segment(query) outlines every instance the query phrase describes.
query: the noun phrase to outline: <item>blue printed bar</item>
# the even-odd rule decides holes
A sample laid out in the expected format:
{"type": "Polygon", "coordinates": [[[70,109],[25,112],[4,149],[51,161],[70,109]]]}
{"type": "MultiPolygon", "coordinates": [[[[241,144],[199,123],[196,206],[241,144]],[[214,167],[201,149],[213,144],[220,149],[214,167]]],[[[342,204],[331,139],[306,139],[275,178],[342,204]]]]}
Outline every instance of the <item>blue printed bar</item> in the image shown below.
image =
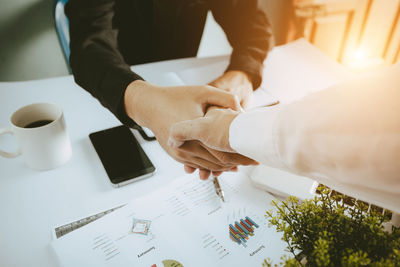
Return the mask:
{"type": "Polygon", "coordinates": [[[238,232],[239,234],[245,238],[247,238],[247,234],[239,227],[235,225],[236,228],[235,228],[238,232]]]}
{"type": "Polygon", "coordinates": [[[240,236],[246,239],[248,239],[247,235],[240,229],[239,230],[236,226],[235,229],[239,234],[240,236]]]}
{"type": "Polygon", "coordinates": [[[242,240],[244,241],[242,242],[247,242],[246,238],[247,238],[244,233],[243,234],[240,230],[239,232],[238,230],[239,236],[241,239],[242,240]]]}
{"type": "Polygon", "coordinates": [[[249,232],[241,225],[239,224],[241,223],[235,222],[235,225],[239,228],[243,230],[243,232],[247,235],[245,236],[249,235],[249,232]]]}
{"type": "Polygon", "coordinates": [[[244,247],[248,247],[245,243],[249,240],[250,237],[256,235],[254,234],[255,228],[259,228],[259,225],[257,224],[251,219],[247,216],[246,215],[245,219],[240,219],[239,221],[241,222],[235,221],[234,224],[229,224],[229,229],[230,239],[236,243],[243,245],[244,247]]]}
{"type": "Polygon", "coordinates": [[[253,231],[252,226],[249,225],[245,220],[241,219],[239,220],[247,226],[247,227],[253,231]]]}
{"type": "Polygon", "coordinates": [[[251,219],[247,216],[246,215],[246,219],[250,221],[256,228],[259,228],[258,224],[257,224],[251,219]]]}
{"type": "Polygon", "coordinates": [[[239,244],[241,244],[241,241],[235,237],[231,232],[230,234],[231,238],[232,238],[239,244]]]}
{"type": "Polygon", "coordinates": [[[231,224],[228,225],[236,232],[237,232],[237,229],[235,228],[236,227],[231,224]]]}

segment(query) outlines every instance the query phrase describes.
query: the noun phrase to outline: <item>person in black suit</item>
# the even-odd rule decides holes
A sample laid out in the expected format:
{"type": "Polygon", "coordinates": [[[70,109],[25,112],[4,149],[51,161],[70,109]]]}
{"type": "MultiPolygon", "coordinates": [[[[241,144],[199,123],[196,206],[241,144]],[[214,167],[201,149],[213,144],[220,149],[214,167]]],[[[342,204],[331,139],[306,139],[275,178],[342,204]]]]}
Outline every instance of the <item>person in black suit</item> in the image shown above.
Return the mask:
{"type": "Polygon", "coordinates": [[[241,106],[245,108],[253,90],[260,86],[262,65],[270,46],[270,26],[264,12],[259,8],[257,0],[70,0],[67,4],[65,10],[70,22],[70,46],[71,50],[70,63],[76,83],[92,94],[124,124],[133,127],[137,125],[145,126],[152,130],[162,147],[174,158],[185,165],[185,171],[192,172],[199,167],[201,177],[208,177],[211,171],[218,175],[221,171],[236,169],[237,165],[255,164],[249,159],[237,154],[216,151],[196,141],[188,142],[178,148],[168,144],[169,130],[171,125],[177,122],[204,116],[209,106],[219,106],[238,110],[241,106]],[[156,61],[196,56],[203,30],[208,10],[211,10],[214,17],[224,30],[233,49],[229,65],[224,73],[209,85],[199,86],[162,87],[147,82],[136,73],[132,72],[129,66],[156,61]]]}

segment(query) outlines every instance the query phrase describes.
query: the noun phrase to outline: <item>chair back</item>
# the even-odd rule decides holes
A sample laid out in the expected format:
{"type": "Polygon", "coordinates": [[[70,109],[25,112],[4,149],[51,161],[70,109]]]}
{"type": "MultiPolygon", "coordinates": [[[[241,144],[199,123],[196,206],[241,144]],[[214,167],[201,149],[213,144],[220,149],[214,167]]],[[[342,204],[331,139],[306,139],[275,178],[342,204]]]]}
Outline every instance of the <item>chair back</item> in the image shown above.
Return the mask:
{"type": "Polygon", "coordinates": [[[68,69],[68,70],[70,74],[72,73],[69,62],[70,52],[70,48],[69,43],[70,45],[69,26],[69,21],[65,14],[64,10],[65,4],[69,1],[67,0],[55,0],[54,16],[55,20],[55,25],[57,33],[64,56],[68,69]]]}

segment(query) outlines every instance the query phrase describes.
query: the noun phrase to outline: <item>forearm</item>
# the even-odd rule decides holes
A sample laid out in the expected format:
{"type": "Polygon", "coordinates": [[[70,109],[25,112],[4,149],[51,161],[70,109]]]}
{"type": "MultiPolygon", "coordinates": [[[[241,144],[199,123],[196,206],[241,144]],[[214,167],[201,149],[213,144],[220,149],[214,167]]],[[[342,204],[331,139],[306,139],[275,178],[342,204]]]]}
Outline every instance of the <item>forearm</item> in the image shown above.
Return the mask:
{"type": "Polygon", "coordinates": [[[118,31],[113,28],[112,20],[114,13],[114,1],[71,0],[66,7],[66,12],[70,20],[70,43],[71,51],[70,62],[74,77],[76,82],[95,97],[125,124],[131,124],[131,122],[124,112],[123,97],[127,86],[134,80],[142,79],[140,76],[132,72],[124,60],[118,49],[117,38],[118,31]]]}
{"type": "MultiPolygon", "coordinates": [[[[71,64],[75,80],[79,85],[89,92],[102,103],[101,104],[107,108],[124,123],[128,123],[126,119],[122,119],[124,114],[121,113],[125,111],[120,107],[123,106],[123,97],[127,87],[133,81],[142,79],[142,78],[124,67],[114,64],[108,64],[107,61],[103,61],[100,54],[90,53],[80,56],[75,56],[80,58],[77,64],[71,64]]],[[[74,62],[74,58],[72,55],[71,62],[74,62]]]]}
{"type": "Polygon", "coordinates": [[[166,111],[161,109],[168,107],[159,104],[158,100],[162,99],[164,94],[163,93],[166,89],[163,87],[155,86],[145,81],[137,80],[130,83],[127,88],[124,95],[124,107],[126,111],[127,116],[137,123],[138,125],[146,127],[152,129],[153,125],[157,125],[157,119],[159,119],[159,114],[166,111]]]}
{"type": "Polygon", "coordinates": [[[398,83],[399,69],[381,77],[373,77],[362,79],[319,92],[309,96],[297,102],[282,107],[268,108],[239,115],[233,122],[230,129],[230,140],[232,148],[238,152],[268,165],[314,178],[331,179],[339,183],[370,188],[386,192],[396,193],[400,191],[400,90],[398,83]]]}
{"type": "Polygon", "coordinates": [[[238,1],[212,1],[211,7],[214,17],[224,30],[233,49],[230,62],[227,70],[240,70],[246,72],[251,78],[254,89],[257,89],[261,83],[263,63],[270,48],[271,32],[270,25],[264,11],[259,8],[256,0],[240,0],[238,1]]]}

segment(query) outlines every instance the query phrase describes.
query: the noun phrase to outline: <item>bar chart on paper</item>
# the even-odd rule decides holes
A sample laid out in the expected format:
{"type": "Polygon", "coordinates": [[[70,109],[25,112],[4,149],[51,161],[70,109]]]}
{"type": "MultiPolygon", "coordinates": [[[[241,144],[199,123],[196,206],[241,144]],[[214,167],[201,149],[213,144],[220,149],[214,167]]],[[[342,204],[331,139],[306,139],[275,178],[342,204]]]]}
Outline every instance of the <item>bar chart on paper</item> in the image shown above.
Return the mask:
{"type": "Polygon", "coordinates": [[[245,247],[247,247],[246,243],[249,238],[254,236],[255,234],[255,228],[259,228],[259,225],[252,220],[252,219],[247,216],[245,218],[235,222],[231,224],[229,224],[229,235],[232,241],[236,243],[245,247]]]}

